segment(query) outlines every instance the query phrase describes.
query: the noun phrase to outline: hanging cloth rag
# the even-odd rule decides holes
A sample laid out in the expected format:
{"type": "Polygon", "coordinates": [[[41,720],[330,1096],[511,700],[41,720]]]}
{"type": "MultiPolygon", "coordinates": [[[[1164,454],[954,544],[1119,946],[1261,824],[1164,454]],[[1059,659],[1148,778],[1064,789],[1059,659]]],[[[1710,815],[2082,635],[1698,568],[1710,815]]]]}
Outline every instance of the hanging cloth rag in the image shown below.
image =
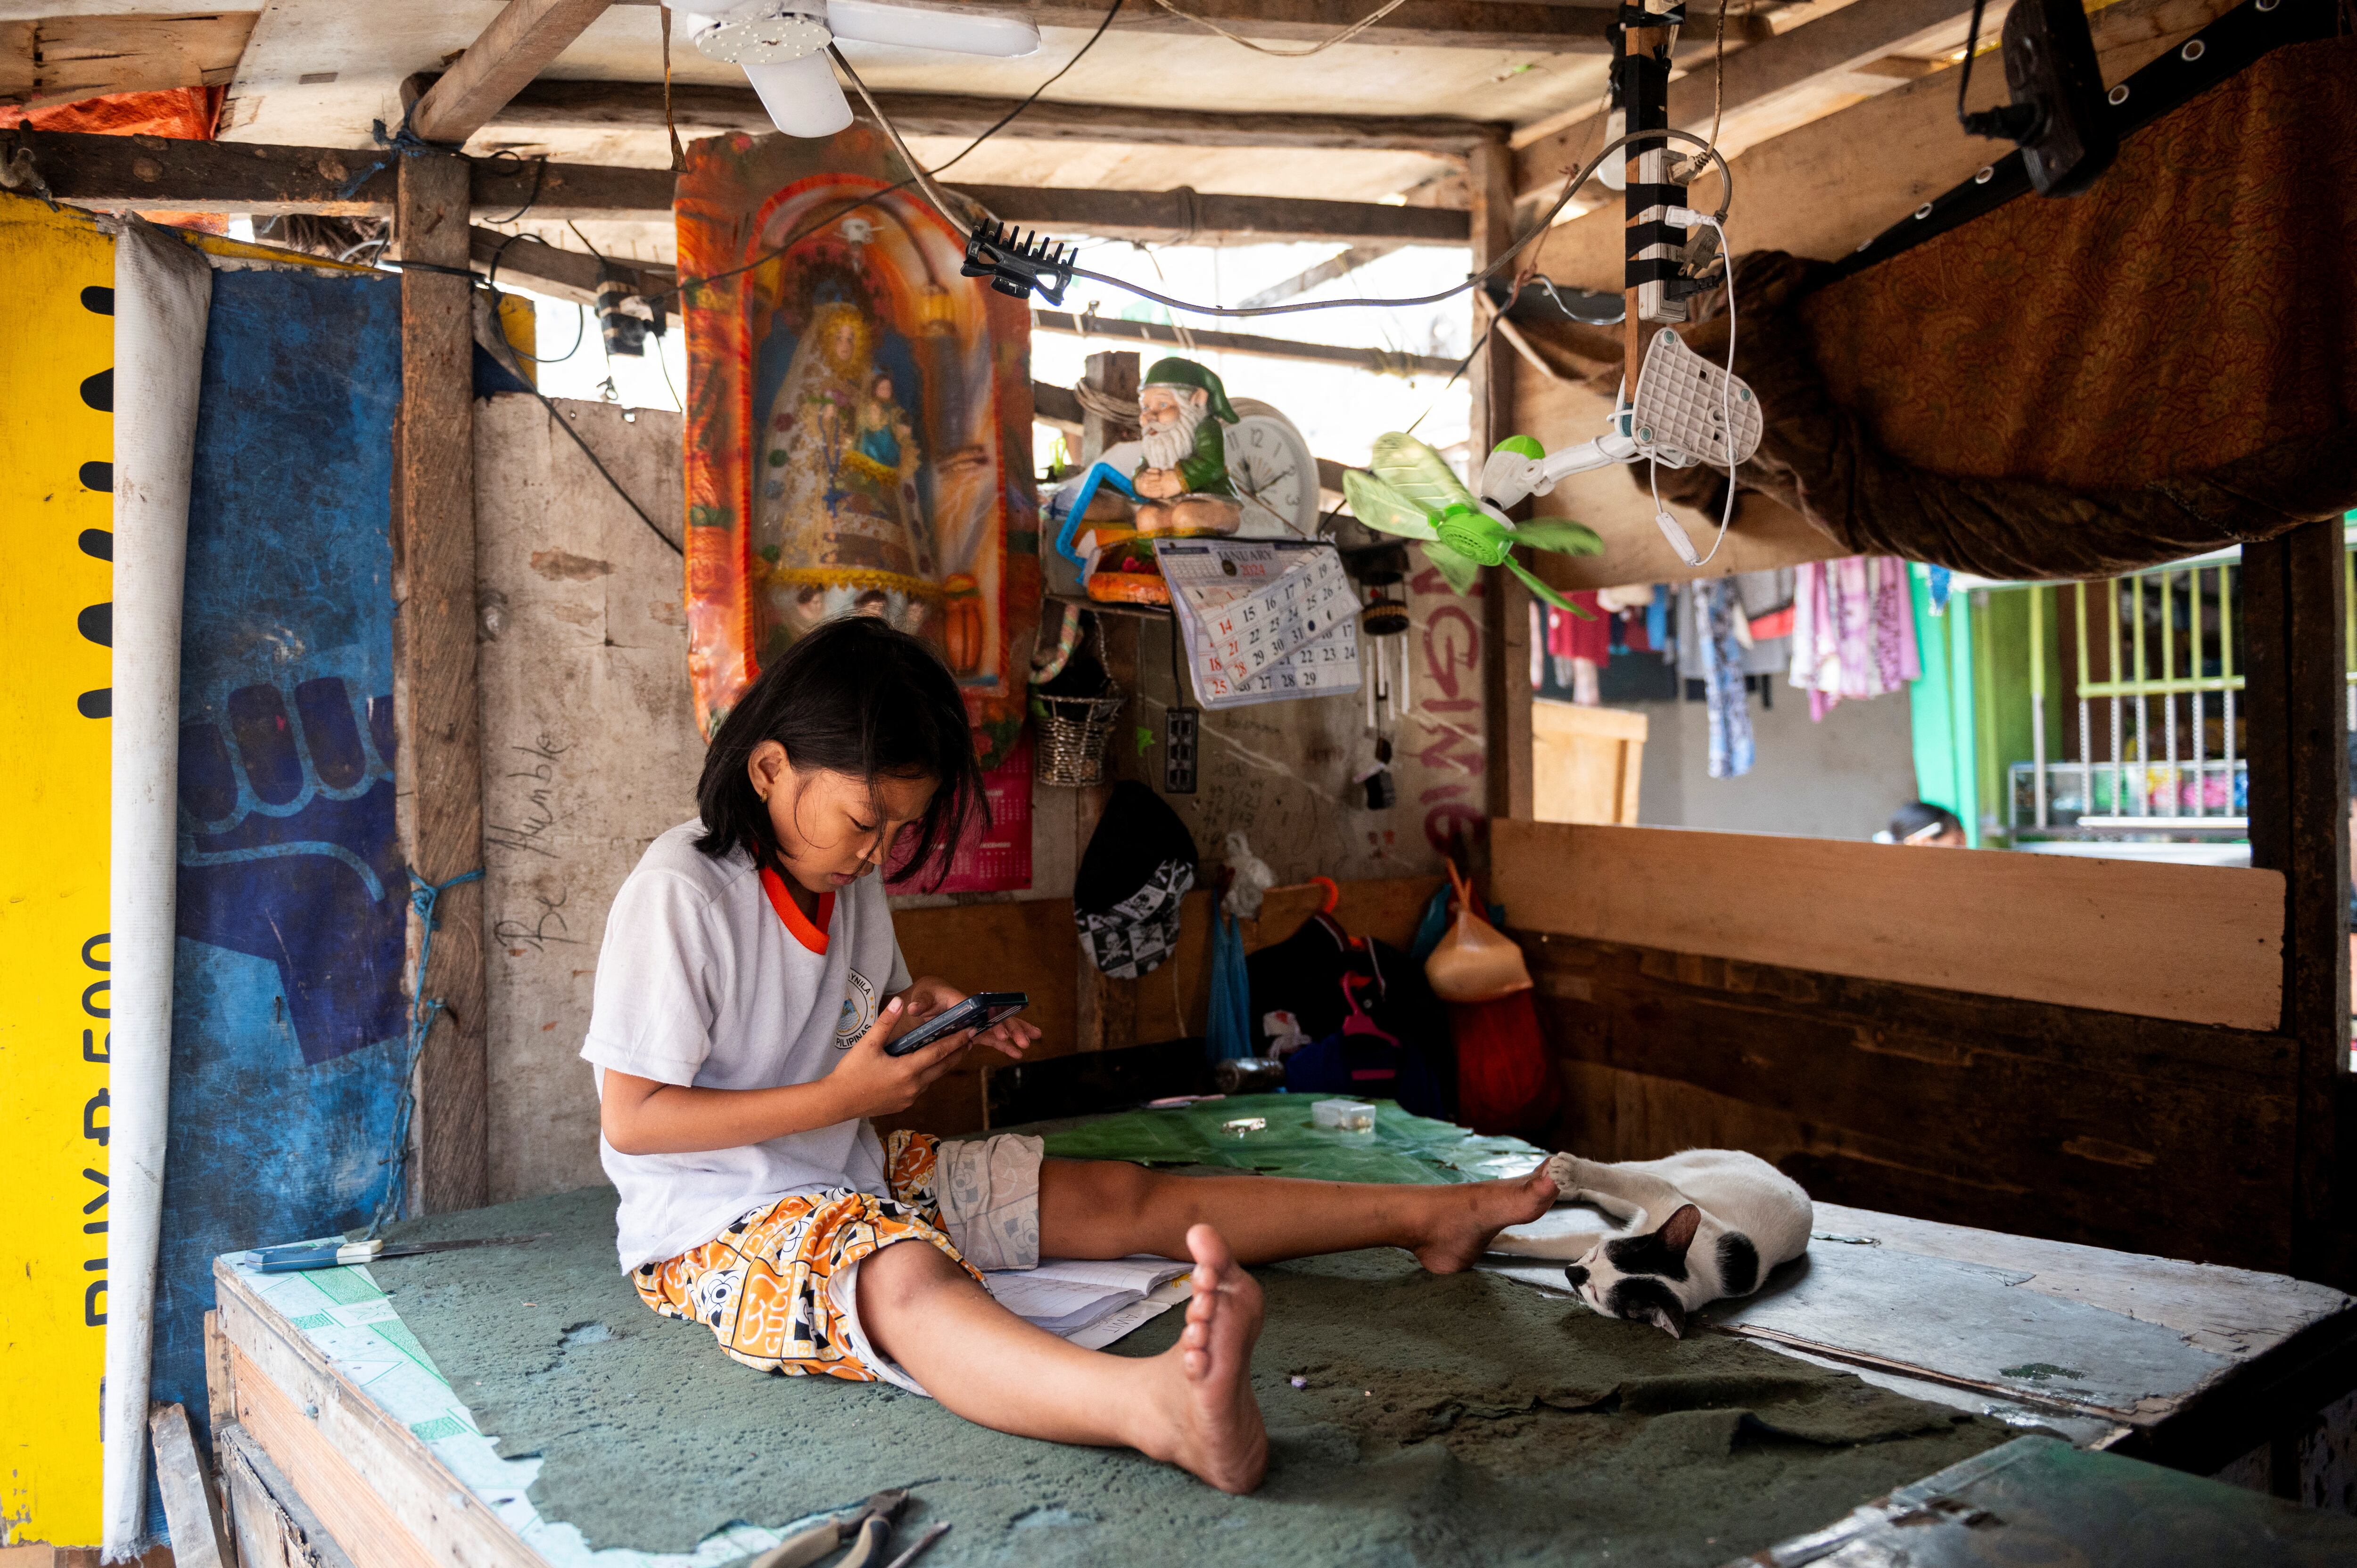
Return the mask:
{"type": "Polygon", "coordinates": [[[1733,581],[1722,578],[1697,586],[1700,640],[1704,660],[1708,723],[1708,776],[1715,779],[1738,777],[1749,772],[1755,763],[1754,740],[1744,682],[1744,652],[1734,633],[1735,618],[1742,613],[1733,581]]]}

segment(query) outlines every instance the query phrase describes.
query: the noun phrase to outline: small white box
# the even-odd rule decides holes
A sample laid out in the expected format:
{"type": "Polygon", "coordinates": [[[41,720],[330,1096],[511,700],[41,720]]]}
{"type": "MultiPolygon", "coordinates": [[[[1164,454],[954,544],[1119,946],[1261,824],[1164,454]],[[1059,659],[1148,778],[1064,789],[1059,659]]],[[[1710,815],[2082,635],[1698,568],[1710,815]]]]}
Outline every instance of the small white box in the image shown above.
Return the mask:
{"type": "Polygon", "coordinates": [[[1322,1128],[1349,1133],[1372,1133],[1375,1128],[1376,1108],[1366,1102],[1345,1099],[1329,1099],[1315,1101],[1312,1107],[1314,1125],[1322,1128]]]}

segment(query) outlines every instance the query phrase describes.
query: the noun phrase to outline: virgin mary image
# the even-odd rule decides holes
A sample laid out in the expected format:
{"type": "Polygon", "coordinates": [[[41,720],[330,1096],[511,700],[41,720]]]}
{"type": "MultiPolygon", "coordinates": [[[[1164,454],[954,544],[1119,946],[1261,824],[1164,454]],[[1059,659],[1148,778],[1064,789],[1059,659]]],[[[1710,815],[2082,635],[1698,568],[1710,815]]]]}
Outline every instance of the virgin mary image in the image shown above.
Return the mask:
{"type": "Polygon", "coordinates": [[[904,630],[919,632],[942,595],[931,536],[916,478],[922,458],[909,414],[897,400],[893,377],[875,362],[874,328],[858,306],[838,301],[817,307],[765,417],[754,462],[756,576],[773,617],[792,637],[844,613],[876,614],[904,630]]]}

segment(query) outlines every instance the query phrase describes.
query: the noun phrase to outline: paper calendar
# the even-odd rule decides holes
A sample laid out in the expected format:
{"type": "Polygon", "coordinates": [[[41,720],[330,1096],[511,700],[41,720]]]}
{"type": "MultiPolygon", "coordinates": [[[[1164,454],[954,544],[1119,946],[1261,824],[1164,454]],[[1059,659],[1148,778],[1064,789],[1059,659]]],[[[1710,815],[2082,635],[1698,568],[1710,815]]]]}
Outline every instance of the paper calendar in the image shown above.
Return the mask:
{"type": "Polygon", "coordinates": [[[1279,700],[1356,693],[1360,684],[1357,642],[1358,599],[1333,545],[1302,540],[1157,540],[1156,555],[1171,590],[1174,614],[1182,633],[1196,690],[1204,708],[1217,709],[1279,700]]]}

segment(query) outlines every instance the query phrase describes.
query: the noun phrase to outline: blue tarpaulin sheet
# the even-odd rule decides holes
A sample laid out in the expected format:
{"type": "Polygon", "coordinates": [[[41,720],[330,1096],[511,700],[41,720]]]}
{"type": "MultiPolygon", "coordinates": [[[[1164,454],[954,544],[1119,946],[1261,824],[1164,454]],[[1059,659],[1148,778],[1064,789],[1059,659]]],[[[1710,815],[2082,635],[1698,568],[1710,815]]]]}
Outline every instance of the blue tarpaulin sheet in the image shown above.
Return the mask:
{"type": "Polygon", "coordinates": [[[154,1398],[182,1402],[201,1427],[206,1413],[201,1316],[215,1301],[210,1265],[216,1254],[365,1224],[394,1171],[386,1160],[405,1058],[403,972],[407,887],[394,833],[390,520],[392,428],[400,390],[399,283],[364,274],[254,270],[216,272],[202,370],[183,618],[177,953],[170,1122],[155,1348],[154,1398]]]}

